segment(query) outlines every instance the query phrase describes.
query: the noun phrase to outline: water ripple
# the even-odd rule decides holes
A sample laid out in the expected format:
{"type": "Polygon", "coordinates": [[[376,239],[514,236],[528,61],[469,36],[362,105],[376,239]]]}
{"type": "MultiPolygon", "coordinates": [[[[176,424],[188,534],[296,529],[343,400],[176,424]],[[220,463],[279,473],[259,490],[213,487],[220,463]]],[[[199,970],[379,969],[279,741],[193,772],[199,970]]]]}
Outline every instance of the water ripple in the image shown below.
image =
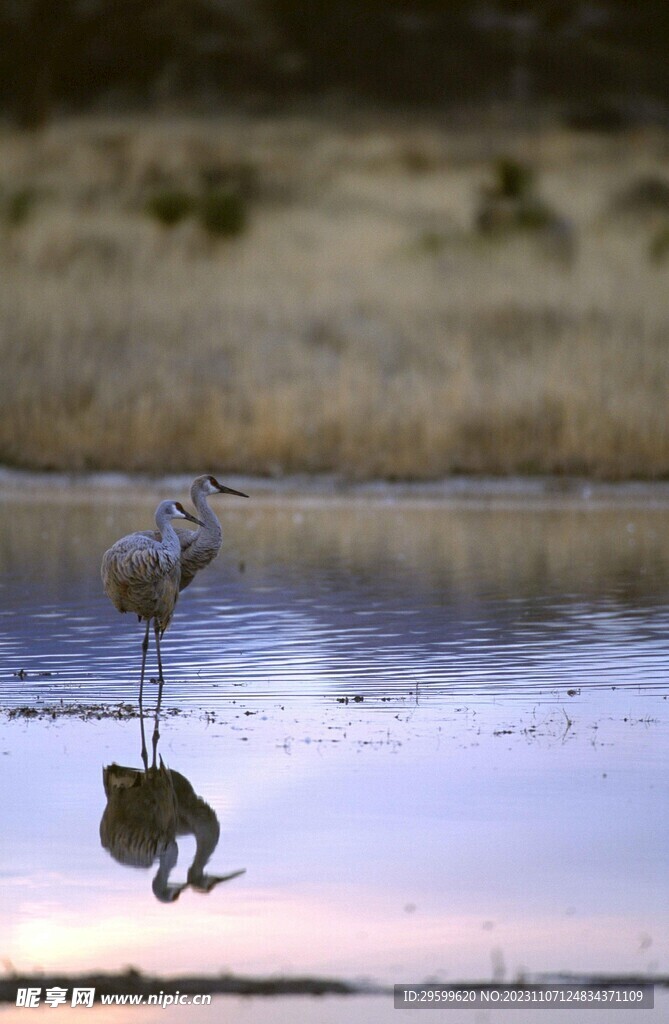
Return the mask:
{"type": "MultiPolygon", "coordinates": [[[[219,600],[214,578],[183,598],[163,646],[167,681],[166,702],[216,706],[242,687],[247,699],[359,696],[378,705],[420,690],[421,698],[441,702],[464,696],[471,700],[512,699],[579,688],[632,687],[666,692],[667,666],[663,608],[653,607],[633,612],[617,610],[606,603],[560,602],[526,605],[498,597],[479,604],[476,615],[456,604],[397,607],[382,594],[364,608],[353,606],[354,595],[338,592],[327,602],[272,592],[260,608],[249,601],[236,604],[219,600]]],[[[22,609],[20,634],[0,627],[2,696],[7,705],[50,699],[134,700],[137,690],[142,629],[131,617],[117,617],[101,595],[89,596],[84,605],[57,608],[36,604],[22,609]]],[[[156,674],[151,652],[148,675],[156,674]]]]}

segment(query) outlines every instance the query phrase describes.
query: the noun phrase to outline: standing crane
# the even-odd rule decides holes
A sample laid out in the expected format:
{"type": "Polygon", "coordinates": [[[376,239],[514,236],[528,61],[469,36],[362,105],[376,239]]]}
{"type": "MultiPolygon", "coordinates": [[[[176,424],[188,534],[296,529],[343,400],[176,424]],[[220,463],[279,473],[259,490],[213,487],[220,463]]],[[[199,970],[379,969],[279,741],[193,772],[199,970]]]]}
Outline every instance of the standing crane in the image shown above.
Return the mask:
{"type": "MultiPolygon", "coordinates": [[[[159,687],[156,720],[160,707],[164,682],[160,649],[160,639],[170,623],[179,593],[181,572],[181,546],[178,533],[171,524],[171,519],[187,519],[204,529],[204,523],[186,511],[180,503],[168,500],[158,504],[155,515],[157,533],[136,532],[122,537],[105,553],[102,560],[101,575],[105,592],[119,612],[135,612],[140,621],[145,620],[147,624],[143,642],[139,697],[140,714],[143,712],[143,686],[150,627],[153,620],[159,675],[159,687]]],[[[146,754],[143,734],[143,758],[146,754]]]]}

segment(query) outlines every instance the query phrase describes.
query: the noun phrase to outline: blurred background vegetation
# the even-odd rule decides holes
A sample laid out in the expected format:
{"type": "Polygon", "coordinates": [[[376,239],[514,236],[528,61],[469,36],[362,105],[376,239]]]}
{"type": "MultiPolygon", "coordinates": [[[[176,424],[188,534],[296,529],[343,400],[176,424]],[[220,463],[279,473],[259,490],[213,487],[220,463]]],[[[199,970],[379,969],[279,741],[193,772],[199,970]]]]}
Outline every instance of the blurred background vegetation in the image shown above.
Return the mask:
{"type": "Polygon", "coordinates": [[[339,473],[355,477],[428,478],[450,473],[572,473],[617,478],[669,476],[669,361],[665,294],[669,269],[669,7],[659,0],[473,0],[0,0],[0,462],[36,468],[339,473]]]}
{"type": "Polygon", "coordinates": [[[292,97],[319,96],[339,90],[353,99],[372,100],[386,104],[434,107],[504,98],[520,101],[552,100],[568,104],[567,116],[577,121],[599,119],[602,128],[667,117],[669,10],[663,0],[642,0],[632,5],[622,0],[309,0],[88,0],[0,0],[0,103],[18,125],[43,125],[56,112],[132,106],[139,108],[171,98],[203,103],[248,100],[279,104],[292,97]]]}

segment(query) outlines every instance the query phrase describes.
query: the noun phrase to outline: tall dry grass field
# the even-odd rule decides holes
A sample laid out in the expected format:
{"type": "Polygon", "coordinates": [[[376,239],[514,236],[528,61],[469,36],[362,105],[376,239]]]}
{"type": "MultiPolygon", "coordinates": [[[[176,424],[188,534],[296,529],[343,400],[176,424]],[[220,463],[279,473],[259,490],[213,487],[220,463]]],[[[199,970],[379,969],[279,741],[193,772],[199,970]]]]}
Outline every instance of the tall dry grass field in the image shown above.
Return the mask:
{"type": "Polygon", "coordinates": [[[666,230],[663,210],[618,216],[612,206],[615,195],[643,177],[669,178],[669,144],[658,135],[605,141],[546,130],[528,139],[400,124],[337,125],[311,118],[156,121],[81,121],[58,124],[36,138],[5,132],[0,141],[0,207],[5,211],[0,236],[0,462],[39,468],[175,471],[210,469],[247,472],[340,471],[350,476],[435,477],[455,471],[496,473],[565,472],[617,478],[666,476],[669,472],[669,265],[648,257],[653,234],[666,230]],[[535,164],[543,198],[570,221],[569,252],[554,231],[513,232],[489,239],[474,230],[475,210],[495,156],[508,151],[535,164]],[[204,181],[224,179],[233,169],[246,183],[250,224],[233,239],[212,238],[194,215],[169,228],[147,215],[147,202],[160,189],[180,189],[197,196],[204,181]],[[13,216],[19,192],[27,195],[21,217],[13,216]]]}

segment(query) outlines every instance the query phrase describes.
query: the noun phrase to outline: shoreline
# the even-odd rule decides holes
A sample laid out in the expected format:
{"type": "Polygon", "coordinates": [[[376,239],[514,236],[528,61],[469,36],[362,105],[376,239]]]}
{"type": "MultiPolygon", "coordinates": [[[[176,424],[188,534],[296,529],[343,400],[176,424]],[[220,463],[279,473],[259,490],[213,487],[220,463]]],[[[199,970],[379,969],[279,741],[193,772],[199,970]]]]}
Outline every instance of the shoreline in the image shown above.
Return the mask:
{"type": "MultiPolygon", "coordinates": [[[[173,988],[183,995],[196,994],[279,997],[292,995],[318,997],[333,995],[342,997],[392,995],[393,987],[382,983],[352,981],[328,977],[292,976],[282,975],[259,977],[229,974],[203,975],[154,976],[133,968],[118,972],[97,971],[81,972],[8,973],[0,979],[0,1004],[15,1002],[17,988],[44,987],[95,987],[96,996],[117,994],[162,995],[165,989],[173,988]]],[[[445,987],[479,990],[500,984],[521,991],[529,985],[566,985],[608,988],[615,986],[638,986],[669,987],[669,976],[556,972],[540,973],[510,982],[478,981],[451,981],[442,983],[445,987]]]]}
{"type": "MultiPolygon", "coordinates": [[[[263,502],[319,504],[355,500],[373,503],[416,502],[432,504],[479,504],[499,506],[507,505],[592,508],[611,506],[669,508],[669,481],[634,480],[610,482],[580,477],[558,476],[500,476],[456,475],[432,481],[354,480],[339,474],[297,474],[275,477],[219,474],[229,486],[248,492],[253,499],[263,502]]],[[[149,496],[163,494],[167,491],[188,492],[193,476],[189,474],[152,475],[111,472],[71,473],[28,470],[0,467],[0,500],[47,499],[62,502],[84,498],[124,499],[131,493],[149,496]]]]}

